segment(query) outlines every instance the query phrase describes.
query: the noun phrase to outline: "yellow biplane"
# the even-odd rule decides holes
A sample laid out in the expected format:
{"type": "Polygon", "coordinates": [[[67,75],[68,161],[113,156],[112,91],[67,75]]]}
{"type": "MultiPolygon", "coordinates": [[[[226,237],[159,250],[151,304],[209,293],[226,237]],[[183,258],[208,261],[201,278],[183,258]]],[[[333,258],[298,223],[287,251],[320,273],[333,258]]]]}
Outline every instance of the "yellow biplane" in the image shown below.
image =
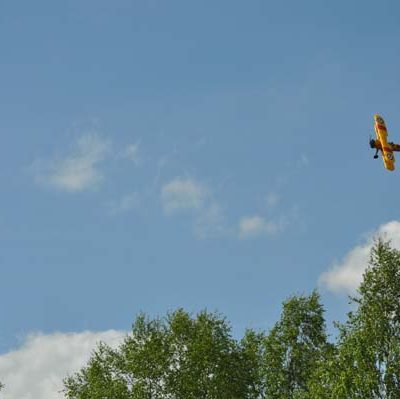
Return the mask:
{"type": "Polygon", "coordinates": [[[382,151],[382,156],[384,163],[385,168],[391,171],[395,170],[395,158],[393,153],[396,151],[400,151],[400,145],[386,140],[388,135],[386,125],[383,119],[380,115],[374,115],[375,124],[374,124],[376,136],[376,140],[370,138],[370,147],[376,149],[376,152],[373,158],[377,159],[379,151],[382,151]]]}

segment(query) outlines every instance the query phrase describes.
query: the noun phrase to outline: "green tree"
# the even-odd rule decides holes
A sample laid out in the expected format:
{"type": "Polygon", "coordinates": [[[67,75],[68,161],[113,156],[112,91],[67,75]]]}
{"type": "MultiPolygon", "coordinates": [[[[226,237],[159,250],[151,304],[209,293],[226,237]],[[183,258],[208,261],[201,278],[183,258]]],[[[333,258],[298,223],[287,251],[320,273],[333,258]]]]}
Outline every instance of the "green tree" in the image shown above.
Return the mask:
{"type": "Polygon", "coordinates": [[[345,324],[339,325],[339,337],[337,350],[328,361],[320,365],[312,390],[317,398],[324,398],[347,399],[351,398],[388,399],[400,398],[400,252],[390,247],[389,243],[379,240],[372,250],[370,261],[358,291],[357,297],[351,298],[351,302],[356,306],[355,310],[348,313],[348,319],[345,324]]]}
{"type": "Polygon", "coordinates": [[[100,344],[93,354],[87,365],[78,373],[64,380],[66,398],[81,399],[103,399],[107,398],[126,399],[157,399],[166,398],[164,382],[165,376],[168,371],[169,359],[169,347],[166,327],[160,319],[149,320],[142,314],[137,317],[132,327],[132,334],[127,337],[119,349],[115,350],[104,344],[100,344]]]}
{"type": "Polygon", "coordinates": [[[294,296],[284,302],[282,315],[265,339],[264,345],[265,349],[263,367],[263,371],[266,399],[284,399],[309,398],[309,383],[319,361],[323,358],[325,353],[329,350],[330,346],[327,342],[327,337],[325,329],[324,310],[320,302],[319,294],[315,291],[309,296],[294,296]]]}
{"type": "Polygon", "coordinates": [[[170,374],[166,380],[170,395],[178,399],[190,399],[213,398],[223,399],[244,398],[246,394],[246,375],[248,371],[243,367],[244,363],[240,348],[236,342],[231,336],[231,330],[225,319],[217,315],[204,312],[199,313],[195,319],[191,319],[185,311],[179,310],[172,315],[169,319],[171,343],[173,350],[173,360],[170,374]]]}
{"type": "Polygon", "coordinates": [[[184,311],[180,309],[163,319],[150,320],[141,314],[135,321],[132,332],[118,349],[114,350],[103,344],[99,345],[93,354],[87,366],[77,373],[64,381],[66,397],[70,399],[161,399],[241,399],[249,397],[249,393],[254,386],[252,370],[247,368],[251,364],[253,351],[250,343],[239,344],[232,338],[230,328],[226,320],[217,314],[201,312],[194,318],[184,311]]]}
{"type": "Polygon", "coordinates": [[[256,332],[250,329],[248,329],[240,342],[242,361],[242,368],[245,372],[242,372],[243,378],[247,388],[245,399],[260,399],[265,398],[265,387],[263,375],[264,345],[265,334],[260,332],[256,332]]]}

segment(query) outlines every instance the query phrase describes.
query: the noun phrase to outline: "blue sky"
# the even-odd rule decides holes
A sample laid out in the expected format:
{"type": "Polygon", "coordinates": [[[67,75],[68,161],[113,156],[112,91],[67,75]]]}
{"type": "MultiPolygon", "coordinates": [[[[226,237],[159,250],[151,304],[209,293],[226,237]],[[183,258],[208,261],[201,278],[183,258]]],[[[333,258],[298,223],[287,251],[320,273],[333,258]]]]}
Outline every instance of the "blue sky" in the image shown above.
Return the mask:
{"type": "Polygon", "coordinates": [[[398,172],[387,173],[368,147],[368,136],[373,133],[373,113],[383,114],[393,141],[400,141],[400,97],[399,4],[394,1],[371,2],[271,1],[82,1],[1,2],[0,8],[0,193],[2,200],[0,215],[1,274],[0,307],[0,350],[3,354],[18,346],[21,338],[37,330],[43,333],[118,330],[128,330],[139,310],[156,317],[179,307],[195,312],[204,308],[221,311],[232,323],[235,334],[240,336],[246,326],[266,330],[279,318],[281,302],[291,294],[308,293],[319,285],[329,321],[342,319],[347,309],[346,292],[335,293],[322,284],[320,276],[335,264],[338,268],[347,254],[369,246],[368,234],[389,229],[394,239],[399,235],[398,172]]]}

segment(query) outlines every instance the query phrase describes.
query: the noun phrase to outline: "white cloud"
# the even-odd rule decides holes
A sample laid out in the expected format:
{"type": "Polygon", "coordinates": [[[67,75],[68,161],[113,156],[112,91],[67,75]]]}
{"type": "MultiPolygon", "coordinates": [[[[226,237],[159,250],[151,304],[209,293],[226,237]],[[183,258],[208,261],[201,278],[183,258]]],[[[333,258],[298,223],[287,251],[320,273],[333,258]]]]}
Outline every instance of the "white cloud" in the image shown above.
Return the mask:
{"type": "Polygon", "coordinates": [[[265,219],[259,216],[253,216],[251,217],[245,217],[240,220],[239,225],[239,233],[242,238],[244,238],[252,236],[257,236],[263,234],[265,229],[265,219]]]}
{"type": "Polygon", "coordinates": [[[91,353],[96,347],[97,343],[101,341],[115,347],[122,342],[126,334],[118,331],[111,330],[103,332],[57,333],[48,335],[40,334],[29,335],[21,346],[15,350],[0,356],[0,379],[5,386],[2,396],[6,399],[61,399],[65,396],[60,392],[63,388],[63,380],[66,376],[76,372],[88,362],[91,353]]]}
{"type": "Polygon", "coordinates": [[[203,207],[208,196],[208,192],[207,188],[195,180],[188,178],[183,178],[177,177],[162,187],[161,196],[164,210],[166,214],[171,214],[178,211],[185,210],[198,210],[203,207]]]}
{"type": "Polygon", "coordinates": [[[109,204],[110,213],[112,214],[116,214],[128,212],[139,207],[140,202],[140,198],[138,193],[136,192],[132,192],[134,193],[130,193],[123,196],[119,200],[113,201],[109,204]]]}
{"type": "Polygon", "coordinates": [[[136,144],[131,144],[126,147],[120,154],[120,157],[123,158],[127,159],[133,162],[137,165],[140,163],[139,147],[139,143],[134,143],[136,144]]]}
{"type": "MultiPolygon", "coordinates": [[[[243,217],[238,224],[230,225],[226,220],[225,209],[220,205],[219,201],[215,200],[209,187],[191,178],[186,178],[176,177],[161,188],[161,198],[165,214],[170,215],[179,211],[190,210],[194,219],[193,224],[194,234],[199,238],[206,238],[227,237],[244,239],[265,236],[275,236],[283,232],[289,224],[289,218],[283,215],[269,219],[257,215],[248,217],[243,217]]],[[[280,197],[276,193],[271,193],[266,197],[268,207],[272,208],[280,201],[280,197]]]]}
{"type": "Polygon", "coordinates": [[[357,246],[347,253],[341,261],[332,265],[329,270],[323,273],[319,279],[319,284],[324,286],[330,291],[338,293],[342,292],[349,293],[354,293],[362,280],[363,274],[368,264],[371,249],[374,244],[374,237],[380,236],[386,240],[390,240],[393,248],[400,249],[400,222],[396,221],[392,221],[379,227],[378,230],[368,235],[364,243],[357,246]]]}
{"type": "Polygon", "coordinates": [[[230,235],[231,233],[225,224],[225,218],[224,211],[218,201],[213,198],[211,191],[207,186],[191,178],[183,178],[177,177],[162,187],[161,196],[164,212],[168,215],[182,211],[190,211],[193,218],[193,230],[196,237],[201,239],[221,237],[230,235]]]}
{"type": "Polygon", "coordinates": [[[278,234],[282,232],[286,228],[287,224],[283,219],[279,221],[269,221],[262,217],[257,215],[254,216],[242,218],[239,223],[239,238],[245,239],[258,237],[266,235],[273,236],[278,234]]]}
{"type": "Polygon", "coordinates": [[[48,161],[38,160],[31,166],[35,174],[35,179],[38,183],[50,186],[64,191],[73,192],[83,191],[96,185],[104,178],[97,167],[99,163],[105,159],[106,154],[109,149],[110,143],[94,134],[88,134],[83,136],[77,141],[75,150],[72,154],[63,158],[59,158],[48,161]]]}

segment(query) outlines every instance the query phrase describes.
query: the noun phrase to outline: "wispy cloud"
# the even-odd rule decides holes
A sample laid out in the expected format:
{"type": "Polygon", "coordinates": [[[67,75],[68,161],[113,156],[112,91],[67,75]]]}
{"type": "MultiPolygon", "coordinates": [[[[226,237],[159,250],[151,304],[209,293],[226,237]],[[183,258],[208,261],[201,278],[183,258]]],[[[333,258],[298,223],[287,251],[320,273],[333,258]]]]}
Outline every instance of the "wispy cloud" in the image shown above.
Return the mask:
{"type": "Polygon", "coordinates": [[[207,204],[207,206],[198,213],[195,222],[194,227],[194,231],[197,237],[202,239],[226,236],[230,235],[230,232],[225,222],[224,211],[220,204],[215,201],[207,204]]]}
{"type": "Polygon", "coordinates": [[[193,179],[189,178],[183,178],[177,177],[163,186],[161,190],[161,198],[164,210],[166,214],[170,214],[184,210],[198,210],[203,207],[208,196],[208,191],[205,186],[193,179]]]}
{"type": "Polygon", "coordinates": [[[281,200],[281,197],[275,192],[271,192],[267,194],[266,199],[266,205],[268,209],[273,208],[278,205],[278,204],[281,200]]]}
{"type": "Polygon", "coordinates": [[[98,342],[102,341],[113,347],[119,346],[126,334],[115,330],[102,332],[58,333],[48,335],[38,334],[29,335],[18,349],[11,351],[0,356],[0,370],[1,382],[5,384],[4,397],[8,399],[62,399],[63,379],[69,374],[79,371],[88,361],[91,353],[98,342]]]}
{"type": "Polygon", "coordinates": [[[164,185],[161,190],[161,198],[165,214],[169,216],[184,211],[189,212],[192,219],[194,233],[196,237],[201,239],[225,236],[230,234],[229,230],[226,225],[224,211],[219,202],[213,197],[212,190],[206,185],[192,178],[187,178],[177,177],[164,185]]]}
{"type": "Polygon", "coordinates": [[[132,161],[133,163],[137,165],[139,164],[141,160],[140,156],[139,143],[134,143],[136,144],[130,144],[126,146],[124,150],[119,153],[119,158],[127,159],[128,160],[132,161]]]}
{"type": "Polygon", "coordinates": [[[133,193],[126,194],[123,196],[118,200],[111,201],[108,205],[110,213],[113,214],[118,214],[128,212],[130,211],[138,208],[140,204],[140,197],[138,193],[136,192],[131,192],[133,193]]]}
{"type": "Polygon", "coordinates": [[[284,219],[277,221],[268,220],[258,215],[253,215],[255,216],[244,217],[239,221],[238,234],[239,238],[243,239],[254,238],[264,236],[275,236],[280,233],[283,232],[287,225],[287,223],[284,219]]]}
{"type": "Polygon", "coordinates": [[[47,160],[40,159],[35,161],[31,167],[34,174],[35,180],[37,183],[52,187],[63,191],[72,192],[77,192],[86,190],[96,186],[102,181],[103,176],[98,168],[98,164],[105,159],[106,155],[110,148],[110,142],[102,138],[95,134],[86,134],[78,140],[71,154],[64,157],[47,160]]]}
{"type": "MultiPolygon", "coordinates": [[[[192,178],[185,178],[177,177],[164,185],[161,190],[161,199],[165,214],[170,216],[179,212],[185,211],[190,213],[193,219],[193,227],[195,235],[199,238],[217,238],[226,237],[243,239],[247,239],[259,237],[271,237],[276,236],[283,232],[290,223],[290,218],[283,215],[268,218],[258,215],[247,216],[240,219],[238,223],[231,224],[227,219],[225,210],[221,204],[214,197],[211,188],[204,184],[192,178]]],[[[267,197],[267,207],[272,208],[280,201],[280,197],[274,193],[270,193],[267,197]]]]}
{"type": "Polygon", "coordinates": [[[371,249],[374,244],[374,237],[381,237],[391,241],[391,245],[395,248],[400,249],[400,222],[396,221],[392,221],[381,226],[374,232],[368,235],[364,243],[355,247],[345,255],[343,259],[339,262],[335,262],[326,272],[322,273],[319,279],[319,284],[325,287],[330,291],[337,293],[354,293],[362,280],[362,277],[368,264],[371,249]]]}

